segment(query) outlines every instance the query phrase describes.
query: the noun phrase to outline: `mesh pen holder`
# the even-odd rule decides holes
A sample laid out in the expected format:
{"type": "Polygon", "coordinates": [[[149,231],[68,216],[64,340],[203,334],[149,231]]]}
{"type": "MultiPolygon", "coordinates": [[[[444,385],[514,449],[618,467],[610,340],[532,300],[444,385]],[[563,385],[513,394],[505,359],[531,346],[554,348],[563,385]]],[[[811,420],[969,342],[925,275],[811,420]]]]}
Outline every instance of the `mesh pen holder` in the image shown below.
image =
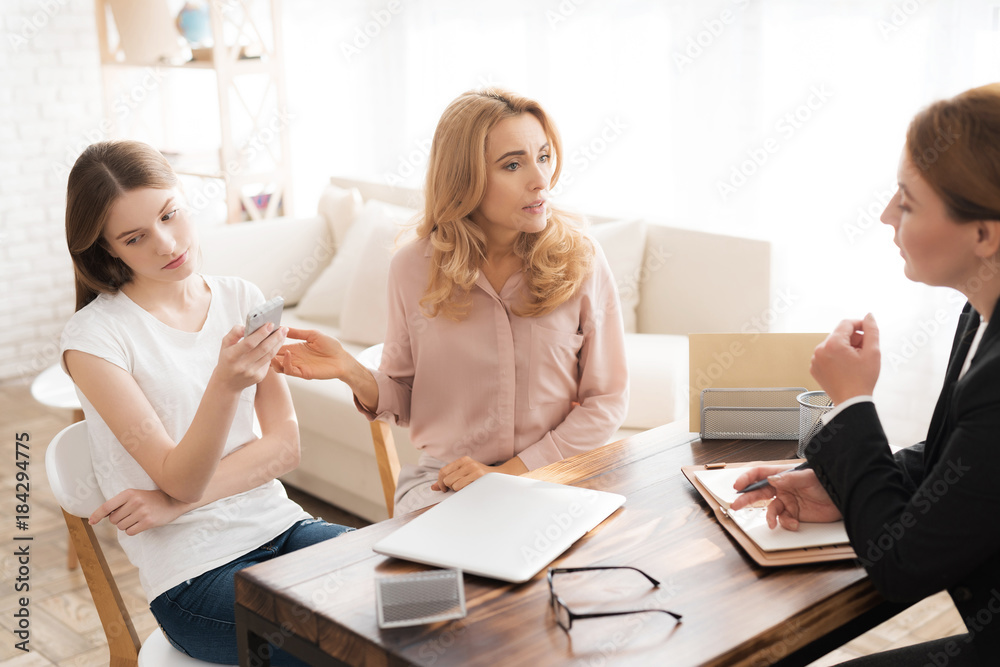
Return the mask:
{"type": "Polygon", "coordinates": [[[702,439],[757,439],[796,440],[799,436],[799,409],[795,397],[805,390],[804,386],[789,388],[715,388],[702,390],[700,399],[701,415],[701,429],[700,434],[702,439]]]}
{"type": "Polygon", "coordinates": [[[462,618],[466,616],[463,573],[453,568],[376,577],[376,603],[378,624],[380,628],[405,627],[462,618]]]}
{"type": "Polygon", "coordinates": [[[822,416],[832,409],[833,405],[831,400],[824,391],[808,391],[798,395],[797,400],[799,404],[799,442],[796,454],[800,457],[805,457],[805,449],[809,442],[823,427],[822,416]]]}

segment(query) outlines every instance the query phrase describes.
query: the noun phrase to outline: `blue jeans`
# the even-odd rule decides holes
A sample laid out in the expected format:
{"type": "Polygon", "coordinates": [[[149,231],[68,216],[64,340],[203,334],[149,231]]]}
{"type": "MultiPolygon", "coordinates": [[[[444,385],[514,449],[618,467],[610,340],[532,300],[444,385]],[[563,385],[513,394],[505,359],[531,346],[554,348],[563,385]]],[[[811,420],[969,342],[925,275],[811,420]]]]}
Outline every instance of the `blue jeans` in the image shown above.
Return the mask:
{"type": "MultiPolygon", "coordinates": [[[[160,595],[152,601],[150,608],[170,643],[185,654],[204,661],[233,665],[238,664],[234,611],[235,603],[234,577],[239,570],[338,536],[354,529],[315,519],[299,522],[266,544],[228,563],[180,584],[160,595]]],[[[273,666],[298,666],[307,664],[283,651],[277,649],[270,658],[273,666]]]]}

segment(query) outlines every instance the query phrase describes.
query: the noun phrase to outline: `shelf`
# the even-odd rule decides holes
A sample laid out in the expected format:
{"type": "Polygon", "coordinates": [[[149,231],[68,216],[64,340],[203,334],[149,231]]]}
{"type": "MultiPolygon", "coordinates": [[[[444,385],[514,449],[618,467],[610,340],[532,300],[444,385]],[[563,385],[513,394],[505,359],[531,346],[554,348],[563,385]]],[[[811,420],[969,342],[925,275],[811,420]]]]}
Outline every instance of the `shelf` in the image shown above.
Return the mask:
{"type": "MultiPolygon", "coordinates": [[[[158,68],[178,70],[191,70],[218,71],[219,69],[213,61],[193,60],[184,63],[158,62],[151,62],[147,63],[113,60],[103,63],[103,66],[125,68],[158,68]]],[[[270,74],[275,64],[269,60],[261,58],[249,58],[229,62],[229,65],[235,75],[254,74],[270,74]]]]}
{"type": "MultiPolygon", "coordinates": [[[[273,113],[283,118],[288,108],[283,72],[280,0],[230,0],[207,3],[213,35],[220,39],[212,49],[196,49],[197,53],[210,58],[184,62],[153,60],[153,54],[168,53],[185,57],[186,50],[172,48],[178,38],[163,1],[117,4],[118,14],[112,11],[112,0],[94,0],[104,86],[106,116],[112,127],[111,136],[122,138],[153,137],[164,145],[217,145],[194,153],[163,152],[178,175],[222,180],[228,222],[241,222],[245,198],[253,191],[277,197],[287,211],[291,202],[290,138],[287,123],[273,129],[268,121],[273,113]],[[210,102],[204,90],[190,99],[192,112],[173,110],[160,97],[160,111],[132,113],[151,90],[144,82],[132,87],[134,98],[127,100],[129,113],[121,114],[122,81],[131,77],[111,75],[127,69],[153,69],[157,82],[168,72],[214,72],[218,106],[205,113],[204,124],[198,114],[203,102],[210,102]],[[251,161],[256,170],[242,163],[247,156],[247,146],[255,146],[266,128],[269,159],[251,161]],[[123,35],[117,26],[111,27],[119,17],[131,28],[123,35]],[[197,132],[210,127],[209,123],[218,125],[219,134],[197,132]],[[249,136],[238,144],[233,132],[243,134],[249,131],[249,136]],[[260,77],[262,88],[247,75],[260,77]],[[133,39],[113,39],[114,33],[133,39]],[[147,37],[155,42],[152,50],[146,41],[147,37]],[[254,98],[257,89],[261,90],[260,100],[254,98]],[[133,53],[132,61],[125,54],[133,53]]],[[[165,85],[178,86],[172,73],[165,85]]]]}

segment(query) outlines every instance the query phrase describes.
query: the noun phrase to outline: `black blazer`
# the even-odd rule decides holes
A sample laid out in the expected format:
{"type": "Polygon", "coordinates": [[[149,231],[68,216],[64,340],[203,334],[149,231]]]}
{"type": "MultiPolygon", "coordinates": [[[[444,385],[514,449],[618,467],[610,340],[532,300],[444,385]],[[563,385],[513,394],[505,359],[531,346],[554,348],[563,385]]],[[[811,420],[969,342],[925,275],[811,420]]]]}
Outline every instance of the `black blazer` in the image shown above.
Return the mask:
{"type": "Polygon", "coordinates": [[[806,454],[819,479],[844,516],[851,543],[877,589],[889,600],[909,603],[947,588],[966,624],[977,653],[991,664],[1000,656],[1000,303],[996,308],[966,375],[957,380],[979,324],[979,315],[967,303],[959,322],[944,385],[931,420],[926,441],[892,455],[873,403],[854,404],[838,415],[809,442],[806,454]]]}

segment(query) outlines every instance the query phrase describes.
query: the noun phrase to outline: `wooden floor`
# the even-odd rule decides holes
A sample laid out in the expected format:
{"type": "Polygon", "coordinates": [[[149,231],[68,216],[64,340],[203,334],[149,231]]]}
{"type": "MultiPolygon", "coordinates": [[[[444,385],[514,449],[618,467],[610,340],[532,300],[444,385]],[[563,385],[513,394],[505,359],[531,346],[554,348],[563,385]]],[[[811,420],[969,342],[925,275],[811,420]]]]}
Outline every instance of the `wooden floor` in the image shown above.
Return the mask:
{"type": "MultiPolygon", "coordinates": [[[[67,533],[60,511],[48,487],[44,467],[44,452],[49,439],[71,422],[69,413],[39,405],[31,397],[27,385],[0,385],[0,424],[4,435],[0,453],[0,492],[3,496],[0,529],[0,567],[4,584],[0,592],[0,665],[15,667],[79,666],[83,667],[108,665],[108,652],[103,632],[81,571],[66,570],[67,533]],[[15,648],[14,626],[19,597],[25,595],[12,589],[18,566],[12,547],[14,535],[32,536],[30,570],[30,653],[25,653],[15,648]],[[30,523],[27,531],[16,530],[14,518],[14,443],[17,432],[30,434],[30,523]]],[[[937,594],[815,663],[812,667],[830,666],[854,657],[965,631],[958,614],[946,594],[937,594]]],[[[137,571],[130,565],[116,542],[115,530],[105,522],[95,527],[141,639],[157,629],[138,581],[137,571]]],[[[290,488],[288,493],[308,511],[332,522],[361,527],[365,521],[290,488]]]]}

